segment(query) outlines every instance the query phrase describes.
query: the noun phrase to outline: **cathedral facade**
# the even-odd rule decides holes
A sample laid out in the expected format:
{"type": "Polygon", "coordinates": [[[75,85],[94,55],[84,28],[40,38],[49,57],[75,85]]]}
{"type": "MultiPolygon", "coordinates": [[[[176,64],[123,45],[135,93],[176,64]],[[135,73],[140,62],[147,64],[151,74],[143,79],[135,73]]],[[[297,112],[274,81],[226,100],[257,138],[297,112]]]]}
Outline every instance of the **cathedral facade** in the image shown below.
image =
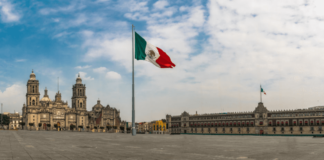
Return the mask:
{"type": "Polygon", "coordinates": [[[24,104],[22,109],[23,123],[24,121],[27,127],[24,128],[30,129],[30,127],[34,128],[47,129],[50,123],[50,127],[62,128],[63,129],[68,130],[72,128],[71,126],[75,126],[77,127],[81,126],[85,128],[89,127],[91,129],[96,126],[98,127],[115,126],[119,128],[121,120],[120,117],[120,111],[107,105],[106,107],[100,104],[100,100],[97,101],[97,104],[92,107],[92,111],[87,111],[87,106],[86,85],[82,84],[82,80],[79,75],[76,80],[76,84],[73,85],[72,90],[73,94],[71,100],[72,107],[69,106],[67,101],[64,102],[61,98],[61,93],[58,91],[55,96],[55,100],[50,99],[47,93],[47,89],[45,89],[43,98],[40,99],[39,82],[36,78],[36,74],[32,72],[30,75],[30,78],[27,83],[26,104],[24,104]]]}

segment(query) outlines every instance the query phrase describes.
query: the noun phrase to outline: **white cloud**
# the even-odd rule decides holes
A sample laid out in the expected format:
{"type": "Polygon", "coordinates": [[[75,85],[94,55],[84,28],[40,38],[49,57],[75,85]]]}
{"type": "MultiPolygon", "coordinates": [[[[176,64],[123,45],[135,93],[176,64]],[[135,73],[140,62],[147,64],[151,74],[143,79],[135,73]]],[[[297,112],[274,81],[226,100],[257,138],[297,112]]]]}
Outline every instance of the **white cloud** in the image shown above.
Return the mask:
{"type": "Polygon", "coordinates": [[[24,99],[26,92],[25,92],[26,90],[25,85],[21,84],[14,84],[8,87],[3,91],[0,90],[0,95],[1,103],[3,103],[3,108],[4,112],[12,112],[15,110],[17,111],[15,112],[20,112],[21,114],[23,105],[25,102],[25,97],[24,99]]]}
{"type": "Polygon", "coordinates": [[[39,10],[39,13],[43,14],[41,15],[46,15],[59,13],[68,12],[72,12],[76,10],[80,10],[86,7],[85,5],[81,3],[77,3],[74,1],[72,1],[72,3],[70,5],[61,7],[53,8],[44,8],[39,10]]]}
{"type": "Polygon", "coordinates": [[[16,59],[15,62],[22,62],[26,61],[26,59],[16,59]]]}
{"type": "Polygon", "coordinates": [[[106,78],[109,79],[117,80],[121,79],[121,75],[119,73],[112,71],[110,71],[106,73],[106,78]]]}
{"type": "Polygon", "coordinates": [[[155,9],[159,9],[159,10],[163,9],[170,4],[165,0],[160,0],[155,3],[153,5],[155,9]]]}
{"type": "Polygon", "coordinates": [[[99,73],[103,73],[107,71],[107,68],[105,67],[101,67],[93,69],[94,72],[99,73]]]}
{"type": "Polygon", "coordinates": [[[18,11],[15,11],[14,7],[11,3],[6,0],[0,0],[0,12],[1,18],[3,22],[15,22],[20,20],[20,15],[16,12],[18,11]]]}
{"type": "MultiPolygon", "coordinates": [[[[83,80],[93,80],[95,79],[90,76],[87,77],[86,75],[88,74],[85,72],[79,72],[80,76],[82,79],[83,80]]],[[[76,78],[78,75],[79,74],[76,74],[76,78]]]]}
{"type": "Polygon", "coordinates": [[[92,67],[89,65],[85,65],[87,66],[78,66],[74,68],[76,69],[86,69],[92,67]]]}

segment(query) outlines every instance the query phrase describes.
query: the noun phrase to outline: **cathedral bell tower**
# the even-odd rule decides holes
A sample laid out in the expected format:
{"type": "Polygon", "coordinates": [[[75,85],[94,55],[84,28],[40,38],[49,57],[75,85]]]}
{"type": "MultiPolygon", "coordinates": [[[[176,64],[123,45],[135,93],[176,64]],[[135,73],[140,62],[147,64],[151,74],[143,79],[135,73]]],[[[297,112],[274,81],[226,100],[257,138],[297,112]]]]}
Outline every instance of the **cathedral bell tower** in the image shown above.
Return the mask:
{"type": "Polygon", "coordinates": [[[86,98],[87,100],[86,93],[86,88],[85,84],[82,84],[82,79],[80,78],[80,74],[79,74],[76,80],[76,84],[74,84],[72,90],[73,90],[72,103],[72,108],[76,110],[86,110],[86,98]]]}
{"type": "Polygon", "coordinates": [[[40,81],[36,80],[36,76],[33,72],[33,70],[31,74],[30,73],[30,78],[27,83],[27,89],[26,100],[27,108],[30,107],[38,106],[39,104],[39,99],[40,95],[39,90],[39,82],[40,81]]]}

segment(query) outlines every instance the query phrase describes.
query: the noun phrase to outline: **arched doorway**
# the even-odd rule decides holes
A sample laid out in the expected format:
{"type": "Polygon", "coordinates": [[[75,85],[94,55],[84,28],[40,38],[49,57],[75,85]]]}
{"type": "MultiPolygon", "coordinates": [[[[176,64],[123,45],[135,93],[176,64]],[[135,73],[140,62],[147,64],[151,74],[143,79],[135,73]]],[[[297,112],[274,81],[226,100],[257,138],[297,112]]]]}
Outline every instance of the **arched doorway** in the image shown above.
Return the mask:
{"type": "Polygon", "coordinates": [[[260,130],[260,135],[263,135],[263,130],[260,130]]]}
{"type": "Polygon", "coordinates": [[[43,129],[46,130],[47,128],[47,127],[46,123],[43,123],[43,129]]]}
{"type": "Polygon", "coordinates": [[[73,130],[73,126],[72,128],[73,124],[70,124],[70,130],[73,130]]]}

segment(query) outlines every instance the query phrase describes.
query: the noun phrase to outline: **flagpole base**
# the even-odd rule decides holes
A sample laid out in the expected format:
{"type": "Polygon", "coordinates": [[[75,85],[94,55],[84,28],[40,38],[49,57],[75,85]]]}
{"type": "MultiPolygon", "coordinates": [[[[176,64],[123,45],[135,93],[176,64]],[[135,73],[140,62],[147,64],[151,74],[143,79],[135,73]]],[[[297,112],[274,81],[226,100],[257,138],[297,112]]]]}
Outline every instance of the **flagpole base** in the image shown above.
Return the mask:
{"type": "Polygon", "coordinates": [[[136,129],[134,127],[132,130],[132,136],[135,136],[136,134],[136,129]]]}

